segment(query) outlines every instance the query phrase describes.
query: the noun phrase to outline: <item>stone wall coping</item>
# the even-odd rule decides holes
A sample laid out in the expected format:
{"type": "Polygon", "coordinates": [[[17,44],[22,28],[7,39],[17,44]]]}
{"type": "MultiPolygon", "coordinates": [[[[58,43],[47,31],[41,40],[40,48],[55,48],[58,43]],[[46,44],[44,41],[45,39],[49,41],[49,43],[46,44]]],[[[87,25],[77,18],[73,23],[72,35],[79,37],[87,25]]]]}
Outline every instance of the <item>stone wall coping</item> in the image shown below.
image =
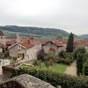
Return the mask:
{"type": "Polygon", "coordinates": [[[48,83],[41,80],[37,78],[27,74],[23,74],[23,75],[18,76],[10,79],[4,82],[0,83],[0,85],[3,84],[7,83],[8,82],[12,82],[12,81],[16,82],[21,85],[25,88],[55,88],[55,87],[48,83]]]}

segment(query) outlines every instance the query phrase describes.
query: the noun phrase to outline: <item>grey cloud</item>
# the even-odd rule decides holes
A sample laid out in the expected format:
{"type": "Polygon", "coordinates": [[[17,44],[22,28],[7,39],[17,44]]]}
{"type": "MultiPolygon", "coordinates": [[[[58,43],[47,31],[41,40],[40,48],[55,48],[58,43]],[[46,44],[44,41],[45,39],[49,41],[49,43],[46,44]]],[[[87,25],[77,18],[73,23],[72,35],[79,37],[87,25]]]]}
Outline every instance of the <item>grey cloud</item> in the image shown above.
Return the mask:
{"type": "Polygon", "coordinates": [[[0,24],[3,25],[21,25],[34,26],[51,27],[63,29],[69,31],[71,31],[77,34],[83,34],[88,33],[88,0],[43,0],[40,2],[40,0],[36,0],[39,2],[36,2],[36,3],[31,0],[0,0],[0,24]],[[32,3],[33,5],[29,4],[27,3],[32,3]],[[42,2],[42,1],[44,2],[44,6],[42,2]],[[34,7],[35,8],[30,8],[30,7],[34,7]],[[34,4],[36,6],[33,6],[34,4]],[[23,5],[22,3],[23,1],[23,5]],[[27,7],[26,5],[27,4],[27,7]]]}

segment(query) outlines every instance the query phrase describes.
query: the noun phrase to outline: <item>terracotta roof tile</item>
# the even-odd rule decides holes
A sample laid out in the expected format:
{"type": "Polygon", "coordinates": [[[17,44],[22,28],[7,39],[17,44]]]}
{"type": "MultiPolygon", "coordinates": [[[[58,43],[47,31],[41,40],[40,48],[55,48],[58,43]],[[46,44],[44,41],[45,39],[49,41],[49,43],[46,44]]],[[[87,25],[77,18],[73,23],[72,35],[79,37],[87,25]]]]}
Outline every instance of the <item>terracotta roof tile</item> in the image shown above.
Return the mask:
{"type": "Polygon", "coordinates": [[[52,42],[58,46],[63,46],[62,42],[57,40],[53,41],[52,42]]]}
{"type": "Polygon", "coordinates": [[[51,42],[57,46],[63,46],[62,42],[57,40],[51,40],[49,41],[48,41],[42,44],[43,45],[45,45],[49,42],[51,42]]]}
{"type": "Polygon", "coordinates": [[[43,42],[37,39],[31,38],[23,38],[18,42],[15,43],[18,44],[19,44],[25,47],[26,48],[30,48],[37,44],[41,44],[43,42]]]}
{"type": "Polygon", "coordinates": [[[28,44],[24,42],[25,43],[17,43],[25,47],[26,48],[30,48],[34,46],[35,45],[29,44],[28,44]]]}
{"type": "Polygon", "coordinates": [[[75,40],[74,45],[75,47],[80,46],[88,46],[88,40],[75,40]]]}

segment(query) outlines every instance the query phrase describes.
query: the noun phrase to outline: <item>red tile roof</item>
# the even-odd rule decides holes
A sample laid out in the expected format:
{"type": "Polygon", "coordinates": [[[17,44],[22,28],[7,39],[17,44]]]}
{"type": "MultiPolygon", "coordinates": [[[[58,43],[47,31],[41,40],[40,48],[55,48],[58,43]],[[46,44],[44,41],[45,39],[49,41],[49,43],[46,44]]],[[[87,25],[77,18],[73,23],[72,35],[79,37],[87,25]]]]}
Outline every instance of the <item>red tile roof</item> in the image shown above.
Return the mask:
{"type": "Polygon", "coordinates": [[[57,40],[53,41],[52,42],[58,46],[63,46],[62,42],[57,40]]]}
{"type": "Polygon", "coordinates": [[[41,45],[45,45],[50,42],[51,42],[57,46],[63,46],[62,42],[57,40],[52,40],[48,41],[41,45]]]}
{"type": "Polygon", "coordinates": [[[8,40],[7,39],[6,44],[11,44],[11,45],[17,42],[15,41],[17,40],[8,40]]]}
{"type": "Polygon", "coordinates": [[[15,43],[18,44],[19,44],[26,48],[30,48],[37,44],[41,44],[43,42],[37,39],[31,38],[23,38],[18,42],[15,43]]]}
{"type": "Polygon", "coordinates": [[[75,47],[80,46],[88,46],[88,40],[75,40],[74,45],[75,47]]]}
{"type": "Polygon", "coordinates": [[[68,40],[67,39],[63,39],[62,41],[61,39],[62,44],[67,44],[68,40]]]}
{"type": "Polygon", "coordinates": [[[34,45],[26,43],[16,43],[19,44],[25,47],[26,48],[30,48],[34,46],[34,45]]]}

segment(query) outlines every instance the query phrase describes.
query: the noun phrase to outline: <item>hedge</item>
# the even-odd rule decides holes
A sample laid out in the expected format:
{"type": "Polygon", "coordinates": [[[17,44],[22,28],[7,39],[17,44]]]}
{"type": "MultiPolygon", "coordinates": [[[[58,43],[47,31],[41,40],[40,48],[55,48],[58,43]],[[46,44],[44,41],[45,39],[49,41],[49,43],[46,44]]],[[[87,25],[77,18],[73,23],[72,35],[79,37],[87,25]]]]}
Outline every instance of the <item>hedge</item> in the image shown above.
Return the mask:
{"type": "Polygon", "coordinates": [[[62,58],[58,60],[58,63],[61,63],[67,65],[69,65],[73,62],[71,60],[62,58]]]}
{"type": "Polygon", "coordinates": [[[83,70],[84,74],[84,75],[88,76],[88,59],[84,64],[83,70]]]}
{"type": "Polygon", "coordinates": [[[63,87],[61,88],[88,88],[88,79],[83,77],[77,77],[64,74],[58,74],[50,71],[44,70],[40,70],[33,67],[28,67],[22,66],[24,67],[19,67],[21,68],[17,69],[15,73],[13,73],[13,77],[14,76],[20,75],[26,73],[41,79],[42,80],[50,83],[55,86],[60,85],[63,87]]]}

